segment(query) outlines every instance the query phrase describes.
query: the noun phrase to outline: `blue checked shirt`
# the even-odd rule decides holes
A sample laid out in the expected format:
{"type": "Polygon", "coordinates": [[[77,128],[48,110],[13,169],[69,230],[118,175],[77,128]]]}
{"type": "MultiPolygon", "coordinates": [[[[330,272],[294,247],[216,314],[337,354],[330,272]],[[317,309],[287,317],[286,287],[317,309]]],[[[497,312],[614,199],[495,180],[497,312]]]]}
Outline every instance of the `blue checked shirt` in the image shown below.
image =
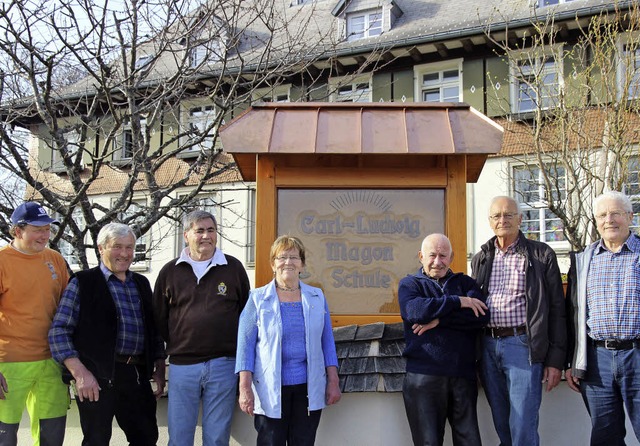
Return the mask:
{"type": "Polygon", "coordinates": [[[632,234],[623,245],[619,252],[614,253],[608,250],[601,240],[593,255],[589,267],[587,278],[587,324],[589,336],[596,340],[614,339],[621,340],[640,339],[640,240],[632,234]]]}
{"type": "MultiPolygon", "coordinates": [[[[100,268],[104,275],[111,295],[114,301],[118,318],[118,330],[116,344],[116,353],[124,355],[138,355],[144,352],[144,333],[143,318],[139,294],[131,272],[127,271],[126,279],[124,283],[101,263],[100,268]]],[[[50,346],[53,358],[61,365],[65,359],[79,356],[72,343],[72,337],[78,322],[80,306],[78,283],[77,279],[73,278],[63,293],[55,318],[55,324],[57,328],[50,337],[50,346]]]]}
{"type": "Polygon", "coordinates": [[[517,327],[525,325],[526,321],[525,271],[526,265],[526,257],[516,251],[518,239],[503,252],[498,248],[496,239],[495,252],[488,289],[487,305],[490,311],[490,327],[517,327]]]}

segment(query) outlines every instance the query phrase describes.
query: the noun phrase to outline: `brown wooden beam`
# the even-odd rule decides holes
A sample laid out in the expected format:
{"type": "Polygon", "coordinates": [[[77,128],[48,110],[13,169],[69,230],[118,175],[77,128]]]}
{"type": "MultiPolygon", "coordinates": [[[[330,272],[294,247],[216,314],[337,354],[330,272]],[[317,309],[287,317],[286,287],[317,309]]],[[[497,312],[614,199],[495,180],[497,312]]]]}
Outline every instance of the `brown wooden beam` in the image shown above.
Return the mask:
{"type": "Polygon", "coordinates": [[[409,49],[409,53],[412,59],[416,62],[421,62],[422,60],[422,53],[415,47],[413,47],[409,49]]]}
{"type": "Polygon", "coordinates": [[[441,42],[435,44],[435,47],[437,51],[442,58],[447,58],[448,56],[448,50],[445,44],[441,42]]]}
{"type": "Polygon", "coordinates": [[[461,42],[465,51],[468,53],[472,53],[474,48],[474,45],[471,39],[462,39],[461,42]]]}

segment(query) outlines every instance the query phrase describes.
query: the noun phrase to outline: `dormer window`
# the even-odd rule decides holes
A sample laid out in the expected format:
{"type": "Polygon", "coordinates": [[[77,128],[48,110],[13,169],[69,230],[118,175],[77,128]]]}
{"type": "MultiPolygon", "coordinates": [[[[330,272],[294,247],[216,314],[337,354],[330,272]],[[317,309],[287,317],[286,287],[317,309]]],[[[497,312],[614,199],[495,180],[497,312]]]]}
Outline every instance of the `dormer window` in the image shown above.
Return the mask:
{"type": "Polygon", "coordinates": [[[539,0],[538,2],[538,6],[541,7],[556,5],[569,2],[574,0],[539,0]]]}
{"type": "Polygon", "coordinates": [[[140,69],[148,65],[153,59],[154,55],[144,55],[137,58],[135,63],[135,67],[136,69],[140,69]]]}
{"type": "Polygon", "coordinates": [[[382,19],[383,15],[382,8],[372,9],[374,10],[361,11],[347,14],[347,37],[349,41],[370,37],[381,35],[383,29],[382,26],[383,22],[382,19]]]}
{"type": "Polygon", "coordinates": [[[190,66],[194,68],[206,63],[220,62],[224,57],[224,48],[222,42],[217,39],[194,46],[191,51],[190,58],[190,66]]]}

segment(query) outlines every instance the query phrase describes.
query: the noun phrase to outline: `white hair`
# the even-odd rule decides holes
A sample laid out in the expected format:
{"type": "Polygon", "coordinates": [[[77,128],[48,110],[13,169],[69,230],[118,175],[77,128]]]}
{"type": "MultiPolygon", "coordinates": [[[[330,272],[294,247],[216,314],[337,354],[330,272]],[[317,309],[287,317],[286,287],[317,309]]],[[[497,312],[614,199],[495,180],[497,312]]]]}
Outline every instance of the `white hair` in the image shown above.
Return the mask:
{"type": "Polygon", "coordinates": [[[617,191],[607,191],[596,197],[593,203],[593,211],[595,215],[596,210],[603,200],[614,200],[618,202],[622,207],[624,211],[631,213],[633,212],[633,208],[632,203],[629,197],[621,192],[617,191]]]}

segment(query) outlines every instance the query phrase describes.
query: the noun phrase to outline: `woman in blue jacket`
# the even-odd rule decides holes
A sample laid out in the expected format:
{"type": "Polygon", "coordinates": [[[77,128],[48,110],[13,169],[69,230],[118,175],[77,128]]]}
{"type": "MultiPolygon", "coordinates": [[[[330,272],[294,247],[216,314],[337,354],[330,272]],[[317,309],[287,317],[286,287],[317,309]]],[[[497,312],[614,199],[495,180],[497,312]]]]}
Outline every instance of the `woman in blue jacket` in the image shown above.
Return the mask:
{"type": "Polygon", "coordinates": [[[299,276],[305,265],[305,248],[299,239],[289,236],[281,236],[272,245],[270,255],[274,278],[270,283],[252,291],[240,318],[236,364],[236,371],[240,377],[240,389],[239,402],[241,410],[250,415],[255,415],[254,424],[258,433],[257,445],[281,446],[290,445],[300,446],[313,445],[322,410],[325,406],[338,402],[341,396],[337,368],[338,363],[328,307],[322,291],[301,282],[299,276]]]}

